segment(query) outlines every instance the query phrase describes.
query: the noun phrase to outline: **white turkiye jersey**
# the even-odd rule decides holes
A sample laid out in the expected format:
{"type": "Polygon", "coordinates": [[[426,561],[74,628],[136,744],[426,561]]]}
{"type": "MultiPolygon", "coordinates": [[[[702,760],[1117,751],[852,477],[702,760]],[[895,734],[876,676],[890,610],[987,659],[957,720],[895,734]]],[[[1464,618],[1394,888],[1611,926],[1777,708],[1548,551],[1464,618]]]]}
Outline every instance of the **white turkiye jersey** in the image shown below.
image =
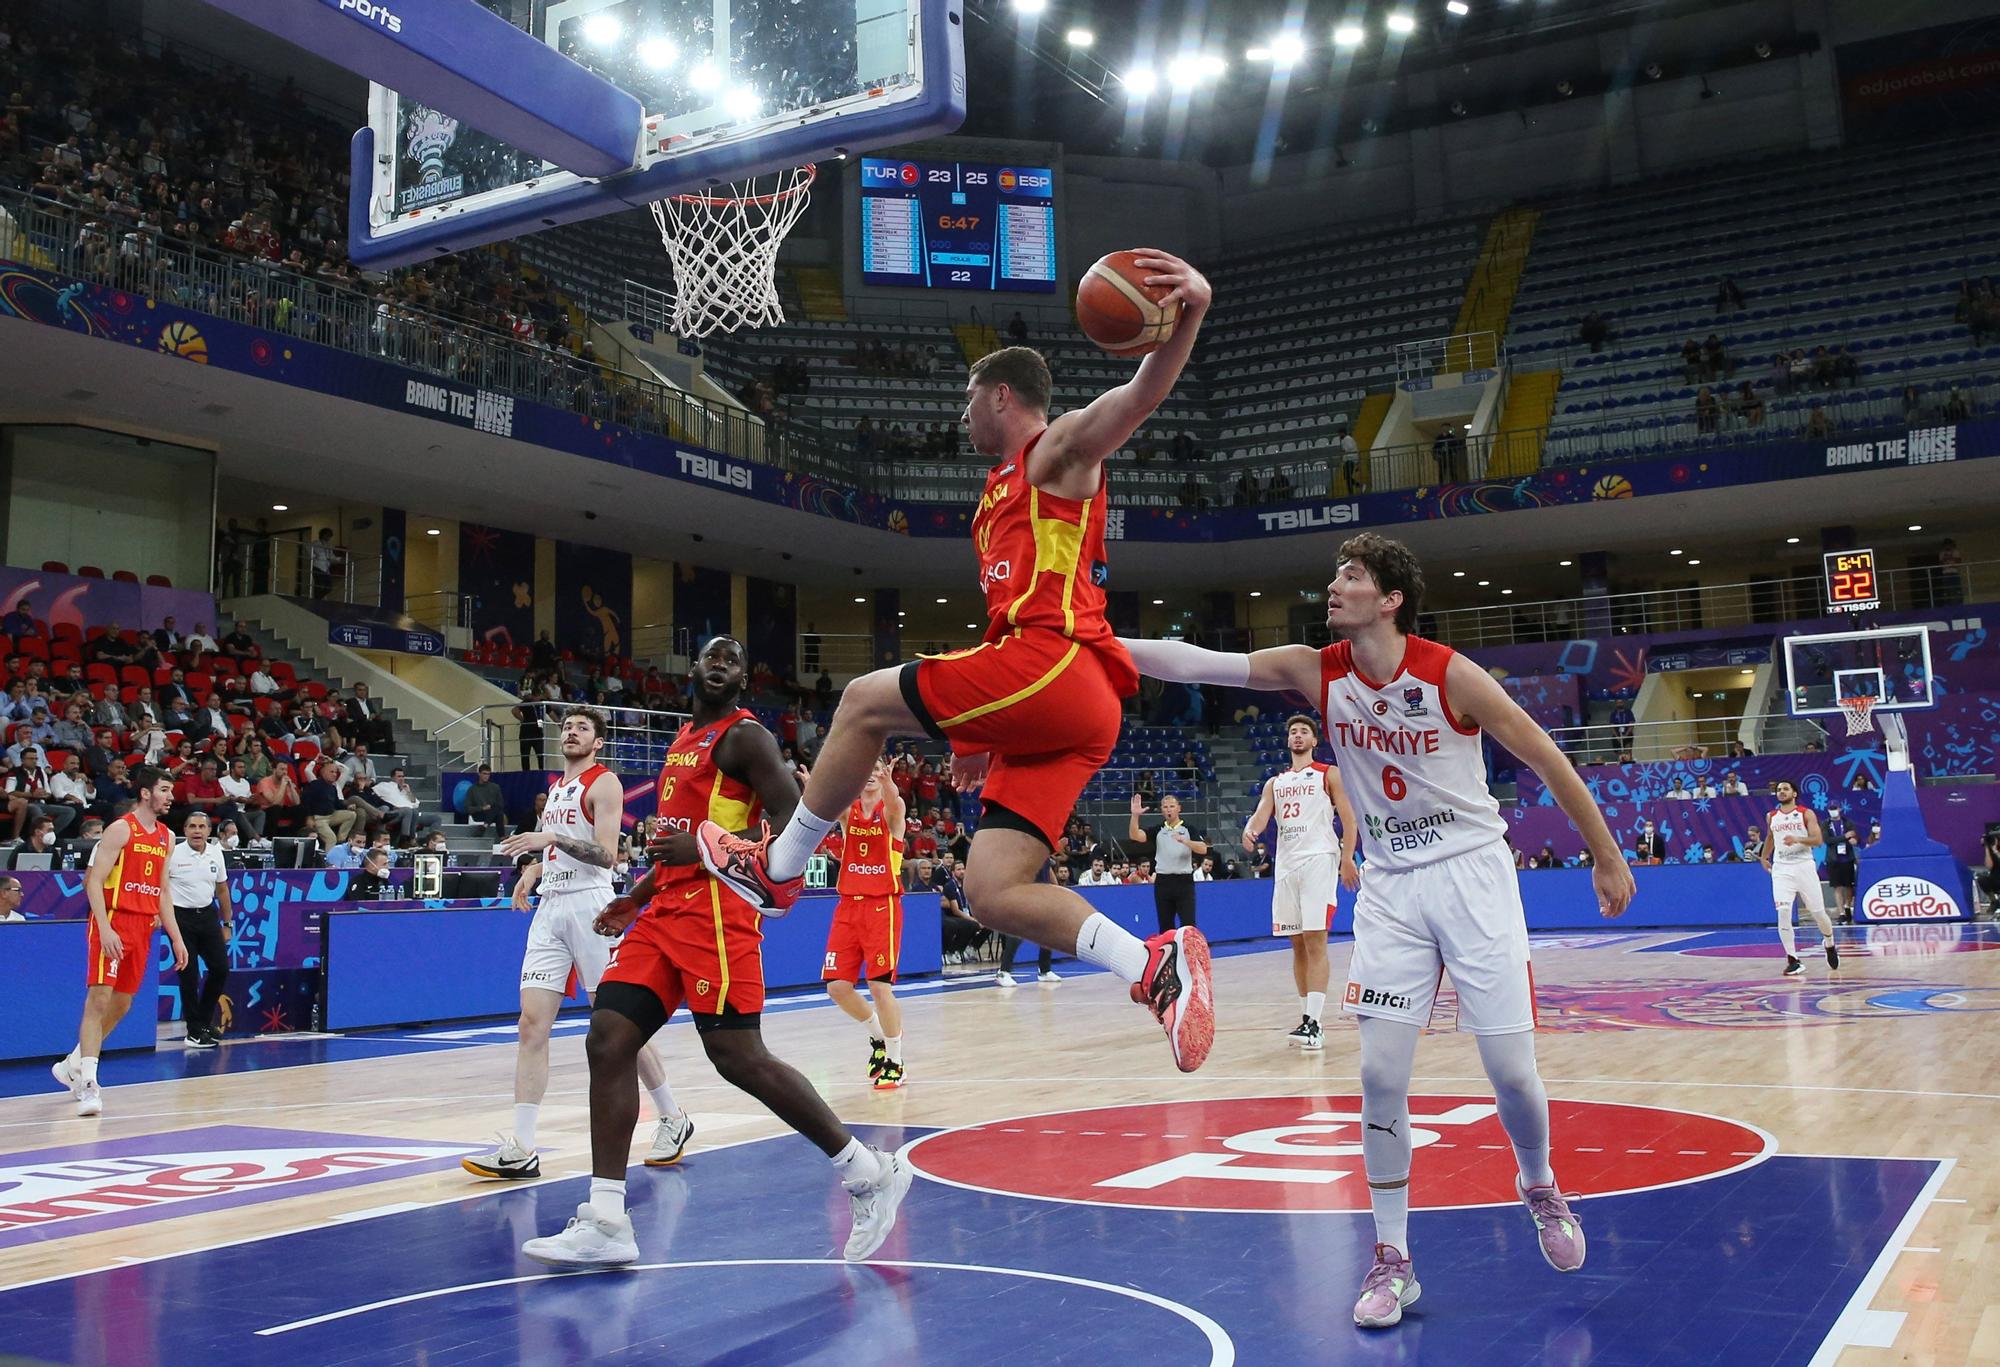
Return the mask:
{"type": "Polygon", "coordinates": [[[1336,642],[1322,650],[1321,700],[1327,740],[1336,752],[1346,793],[1363,826],[1364,850],[1372,867],[1394,870],[1424,866],[1504,840],[1506,828],[1487,783],[1479,728],[1461,722],[1450,710],[1445,693],[1446,668],[1456,652],[1438,643],[1410,636],[1397,674],[1379,685],[1365,678],[1354,665],[1349,642],[1336,642]]]}
{"type": "Polygon", "coordinates": [[[1305,856],[1338,854],[1339,846],[1328,780],[1330,766],[1316,761],[1303,768],[1283,770],[1270,781],[1277,831],[1275,875],[1283,877],[1295,860],[1305,856]]]}
{"type": "MultiPolygon", "coordinates": [[[[562,779],[551,790],[538,828],[568,839],[595,840],[595,828],[587,793],[598,778],[610,772],[602,765],[593,765],[572,779],[562,779]]],[[[613,888],[615,875],[610,867],[584,864],[552,845],[545,853],[539,891],[545,895],[613,888]]]]}
{"type": "Polygon", "coordinates": [[[1812,846],[1803,844],[1787,846],[1784,842],[1786,836],[1796,836],[1803,840],[1809,837],[1804,809],[1795,807],[1789,812],[1774,809],[1769,819],[1773,847],[1772,854],[1774,862],[1793,863],[1812,860],[1812,846]]]}

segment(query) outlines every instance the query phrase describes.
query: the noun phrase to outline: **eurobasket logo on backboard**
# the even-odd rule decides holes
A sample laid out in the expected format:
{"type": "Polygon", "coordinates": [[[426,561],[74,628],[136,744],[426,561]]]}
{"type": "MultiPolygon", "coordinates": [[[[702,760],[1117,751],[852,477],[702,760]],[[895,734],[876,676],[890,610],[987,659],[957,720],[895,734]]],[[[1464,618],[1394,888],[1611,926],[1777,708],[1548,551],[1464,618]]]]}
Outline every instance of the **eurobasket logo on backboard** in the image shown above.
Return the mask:
{"type": "Polygon", "coordinates": [[[0,1162],[0,1247],[293,1196],[449,1167],[478,1146],[229,1126],[219,1126],[9,1155],[0,1162]]]}
{"type": "Polygon", "coordinates": [[[405,156],[419,165],[418,184],[399,192],[398,209],[404,211],[437,200],[458,195],[463,187],[463,175],[445,176],[444,157],[455,142],[459,128],[459,120],[440,111],[417,105],[411,108],[404,125],[405,156]]]}

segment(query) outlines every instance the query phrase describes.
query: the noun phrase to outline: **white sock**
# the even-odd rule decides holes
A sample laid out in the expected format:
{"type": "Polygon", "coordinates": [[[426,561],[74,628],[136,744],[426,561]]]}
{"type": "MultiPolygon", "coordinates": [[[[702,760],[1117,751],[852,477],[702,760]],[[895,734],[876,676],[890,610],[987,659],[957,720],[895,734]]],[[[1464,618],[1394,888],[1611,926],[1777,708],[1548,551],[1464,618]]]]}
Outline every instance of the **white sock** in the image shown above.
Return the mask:
{"type": "Polygon", "coordinates": [[[73,1074],[81,1060],[81,1045],[72,1048],[65,1060],[65,1065],[73,1074]]]}
{"type": "Polygon", "coordinates": [[[773,882],[783,882],[802,874],[808,861],[837,821],[838,817],[823,818],[813,814],[802,801],[795,809],[785,828],[773,839],[766,856],[767,874],[773,882]]]}
{"type": "Polygon", "coordinates": [[[1400,1185],[1388,1190],[1370,1185],[1370,1197],[1377,1242],[1390,1245],[1405,1257],[1409,1256],[1408,1231],[1409,1187],[1405,1179],[1400,1185]]]}
{"type": "Polygon", "coordinates": [[[681,1112],[668,1080],[663,1080],[659,1087],[646,1089],[654,1104],[657,1116],[662,1120],[678,1116],[681,1112]]]}
{"type": "Polygon", "coordinates": [[[830,1160],[840,1180],[849,1185],[877,1183],[882,1175],[880,1157],[857,1139],[851,1139],[841,1152],[832,1156],[830,1160]]]}
{"type": "Polygon", "coordinates": [[[886,1038],[885,1043],[886,1050],[889,1061],[900,1065],[902,1061],[902,1050],[903,1038],[899,1035],[886,1038]]]}
{"type": "Polygon", "coordinates": [[[600,1219],[616,1221],[625,1218],[626,1184],[624,1180],[592,1177],[590,1185],[588,1202],[600,1219]]]}
{"type": "Polygon", "coordinates": [[[883,1034],[877,1013],[871,1012],[866,1021],[862,1023],[864,1030],[871,1041],[883,1039],[883,1034]]]}
{"type": "Polygon", "coordinates": [[[519,1144],[531,1153],[535,1149],[539,1107],[538,1103],[517,1103],[514,1107],[514,1135],[519,1144]]]}
{"type": "Polygon", "coordinates": [[[1320,1021],[1324,1009],[1326,994],[1322,992],[1307,993],[1304,1002],[1305,1015],[1315,1023],[1320,1021]]]}
{"type": "Polygon", "coordinates": [[[97,1084],[98,1058],[94,1056],[79,1056],[73,1073],[85,1087],[97,1084]]]}
{"type": "Polygon", "coordinates": [[[1075,952],[1084,961],[1112,972],[1127,983],[1136,983],[1144,976],[1150,952],[1145,943],[1098,912],[1093,912],[1078,930],[1075,952]]]}

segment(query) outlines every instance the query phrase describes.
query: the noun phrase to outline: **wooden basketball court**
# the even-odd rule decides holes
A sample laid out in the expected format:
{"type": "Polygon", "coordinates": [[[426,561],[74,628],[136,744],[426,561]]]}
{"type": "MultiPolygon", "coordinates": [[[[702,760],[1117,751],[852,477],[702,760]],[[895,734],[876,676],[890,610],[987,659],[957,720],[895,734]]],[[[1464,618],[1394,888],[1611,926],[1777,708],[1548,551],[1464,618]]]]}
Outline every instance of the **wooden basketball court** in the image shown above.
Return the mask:
{"type": "MultiPolygon", "coordinates": [[[[1425,1294],[1398,1329],[1364,1334],[1347,1317],[1372,1245],[1358,1139],[1355,1032],[1332,1016],[1324,1054],[1301,1054],[1283,1041],[1298,1012],[1285,953],[1273,945],[1224,946],[1217,959],[1218,1046],[1200,1074],[1177,1075],[1153,1023],[1108,977],[1065,962],[1062,984],[995,988],[989,974],[906,986],[908,1087],[872,1093],[859,1030],[815,996],[788,999],[767,1014],[766,1035],[872,1143],[907,1144],[921,1175],[877,1267],[841,1266],[847,1207],[823,1159],[712,1074],[684,1017],[664,1035],[672,1080],[699,1129],[682,1166],[630,1175],[643,1267],[627,1273],[556,1274],[517,1255],[519,1239],[556,1230],[582,1196],[588,1163],[581,1017],[559,1023],[541,1135],[545,1177],[527,1186],[475,1183],[455,1162],[508,1123],[513,1062],[510,1021],[350,1037],[279,1037],[104,1063],[106,1114],[84,1121],[39,1065],[0,1070],[0,1347],[34,1362],[185,1362],[219,1352],[238,1362],[1086,1362],[1144,1347],[1148,1362],[1732,1363],[1951,1364],[2000,1361],[1994,1136],[2000,1122],[2000,939],[1991,926],[1842,927],[1843,968],[1786,979],[1771,933],[1700,931],[1538,937],[1539,1056],[1553,1104],[1557,1171],[1592,1240],[1585,1270],[1564,1278],[1540,1263],[1470,1038],[1452,1032],[1449,996],[1418,1056],[1412,1249],[1425,1294]]],[[[1336,992],[1349,945],[1335,941],[1336,992]]]]}

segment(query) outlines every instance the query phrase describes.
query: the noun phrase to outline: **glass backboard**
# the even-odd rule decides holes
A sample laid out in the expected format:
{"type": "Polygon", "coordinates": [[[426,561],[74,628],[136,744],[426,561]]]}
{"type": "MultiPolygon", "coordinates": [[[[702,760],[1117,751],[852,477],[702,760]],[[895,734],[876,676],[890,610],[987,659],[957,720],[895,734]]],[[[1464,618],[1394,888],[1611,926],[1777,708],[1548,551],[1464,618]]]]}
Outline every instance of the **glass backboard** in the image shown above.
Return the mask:
{"type": "Polygon", "coordinates": [[[1842,698],[1870,697],[1878,713],[1926,708],[1934,703],[1928,630],[1921,624],[1850,632],[1784,637],[1787,700],[1794,716],[1830,715],[1840,712],[1842,698]]]}
{"type": "MultiPolygon", "coordinates": [[[[645,114],[630,170],[600,179],[574,174],[425,104],[421,90],[399,92],[371,83],[368,125],[354,138],[350,255],[365,266],[386,267],[650,202],[673,192],[707,189],[764,172],[955,130],[965,114],[961,0],[466,0],[492,12],[639,99],[645,114]]],[[[496,71],[492,88],[504,96],[508,73],[496,71]]]]}

